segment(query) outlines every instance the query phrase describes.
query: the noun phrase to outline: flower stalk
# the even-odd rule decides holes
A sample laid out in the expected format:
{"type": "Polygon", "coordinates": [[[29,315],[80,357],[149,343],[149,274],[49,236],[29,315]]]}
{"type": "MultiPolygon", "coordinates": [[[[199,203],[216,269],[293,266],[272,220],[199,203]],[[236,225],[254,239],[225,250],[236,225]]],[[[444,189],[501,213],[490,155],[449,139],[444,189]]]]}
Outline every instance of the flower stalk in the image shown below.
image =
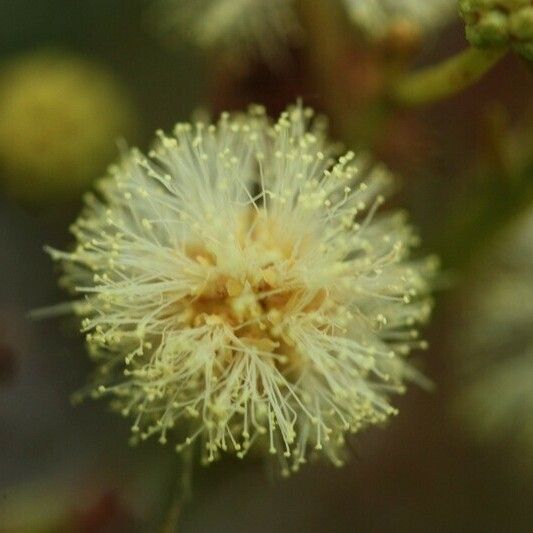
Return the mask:
{"type": "Polygon", "coordinates": [[[393,85],[390,95],[391,99],[398,105],[408,107],[430,104],[456,95],[478,81],[505,56],[507,49],[498,47],[484,50],[471,48],[461,52],[455,56],[417,72],[407,74],[402,77],[393,85]]]}
{"type": "Polygon", "coordinates": [[[313,81],[319,91],[329,116],[334,120],[334,124],[340,135],[346,138],[351,130],[351,125],[353,113],[349,113],[350,105],[350,96],[342,80],[344,74],[343,63],[349,52],[349,48],[345,38],[346,34],[341,23],[341,15],[338,11],[338,6],[333,6],[323,0],[299,0],[296,5],[299,16],[306,31],[306,57],[313,81]]]}

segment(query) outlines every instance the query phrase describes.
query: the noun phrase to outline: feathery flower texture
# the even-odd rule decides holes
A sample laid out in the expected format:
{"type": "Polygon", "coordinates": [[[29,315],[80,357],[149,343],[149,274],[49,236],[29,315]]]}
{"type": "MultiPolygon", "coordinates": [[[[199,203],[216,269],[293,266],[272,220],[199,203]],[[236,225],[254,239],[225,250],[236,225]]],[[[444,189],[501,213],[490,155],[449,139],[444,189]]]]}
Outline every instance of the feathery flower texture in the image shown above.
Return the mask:
{"type": "Polygon", "coordinates": [[[246,114],[222,114],[216,125],[178,124],[170,137],[158,132],[159,141],[147,158],[135,149],[100,184],[98,193],[86,197],[86,208],[72,229],[78,244],[72,253],[50,250],[53,257],[63,263],[65,284],[86,297],[72,304],[72,310],[81,317],[89,348],[99,367],[93,395],[113,397],[113,406],[134,419],[132,431],[141,440],[157,434],[162,444],[172,437],[179,449],[200,441],[204,460],[209,463],[226,450],[243,457],[254,444],[278,456],[283,474],[296,469],[316,449],[340,465],[345,434],[382,422],[395,412],[387,397],[404,389],[404,380],[420,377],[403,359],[412,348],[425,346],[414,328],[429,316],[428,277],[435,265],[433,260],[408,261],[408,253],[417,240],[401,213],[376,214],[390,183],[386,170],[359,163],[351,151],[336,160],[325,136],[324,123],[299,105],[288,109],[274,125],[257,105],[246,114]]]}

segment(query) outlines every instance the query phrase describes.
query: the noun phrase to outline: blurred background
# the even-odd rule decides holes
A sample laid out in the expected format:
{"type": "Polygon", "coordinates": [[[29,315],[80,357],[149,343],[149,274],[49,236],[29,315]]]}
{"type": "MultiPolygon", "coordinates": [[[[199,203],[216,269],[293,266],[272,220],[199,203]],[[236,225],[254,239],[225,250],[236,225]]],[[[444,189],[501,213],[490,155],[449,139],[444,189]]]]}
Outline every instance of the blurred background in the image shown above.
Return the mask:
{"type": "MultiPolygon", "coordinates": [[[[257,59],[238,68],[180,39],[162,39],[149,22],[146,0],[0,0],[0,531],[156,531],[182,467],[172,448],[153,444],[128,448],[129,422],[109,412],[104,402],[72,406],[71,394],[83,386],[91,369],[75,320],[29,320],[29,311],[65,300],[57,285],[57,272],[42,247],[47,244],[62,248],[72,240],[67,230],[81,206],[82,195],[118,156],[120,146],[135,145],[146,151],[156,129],[170,130],[174,123],[195,115],[242,108],[253,102],[265,103],[272,116],[299,97],[311,106],[328,111],[327,99],[306,61],[305,43],[274,69],[257,59]]],[[[366,146],[396,173],[401,185],[395,202],[409,209],[424,241],[423,251],[441,254],[444,266],[434,318],[426,333],[431,349],[414,357],[436,386],[432,394],[413,388],[395,402],[401,413],[384,428],[368,429],[351,441],[352,459],[341,470],[317,462],[286,481],[273,478],[261,462],[227,460],[193,472],[193,501],[181,511],[180,532],[410,531],[530,531],[533,526],[533,346],[531,297],[533,293],[533,228],[527,204],[503,193],[517,172],[533,180],[532,78],[527,66],[511,54],[476,86],[447,101],[419,109],[400,109],[392,112],[366,146]],[[504,423],[487,418],[497,410],[504,423]]],[[[344,61],[344,76],[361,108],[383,65],[381,53],[361,41],[344,61]]],[[[465,47],[464,28],[458,16],[419,47],[409,62],[416,67],[445,57],[465,47]]],[[[342,128],[332,120],[332,130],[342,136],[342,128]]]]}

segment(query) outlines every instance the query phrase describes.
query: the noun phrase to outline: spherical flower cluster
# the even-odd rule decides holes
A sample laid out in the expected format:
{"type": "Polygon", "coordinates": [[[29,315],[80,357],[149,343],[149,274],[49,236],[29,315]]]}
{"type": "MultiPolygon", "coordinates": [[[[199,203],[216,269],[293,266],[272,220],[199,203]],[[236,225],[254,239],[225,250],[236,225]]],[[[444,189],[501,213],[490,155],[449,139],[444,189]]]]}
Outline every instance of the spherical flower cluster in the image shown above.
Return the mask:
{"type": "Polygon", "coordinates": [[[315,449],[339,465],[346,434],[385,420],[395,412],[387,397],[404,389],[404,381],[424,379],[404,359],[412,348],[425,346],[417,337],[416,325],[428,318],[431,307],[427,291],[435,260],[409,261],[410,250],[417,242],[402,213],[377,214],[391,181],[383,167],[373,168],[350,152],[337,159],[325,136],[324,122],[299,105],[288,109],[274,125],[257,105],[246,114],[222,114],[217,124],[178,124],[170,138],[159,131],[159,140],[148,158],[134,149],[86,199],[86,208],[72,229],[78,243],[73,252],[50,251],[64,266],[64,283],[84,297],[70,306],[80,317],[90,350],[99,367],[94,396],[111,396],[114,407],[134,419],[132,430],[139,440],[156,434],[162,443],[180,437],[177,450],[199,441],[205,462],[214,461],[226,449],[242,457],[254,446],[278,455],[283,474],[298,468],[315,449]]]}
{"type": "Polygon", "coordinates": [[[476,297],[471,299],[465,314],[469,319],[462,322],[468,334],[460,337],[462,361],[460,367],[464,376],[465,388],[457,403],[458,410],[473,436],[480,441],[499,441],[514,445],[519,454],[521,465],[526,457],[533,466],[533,331],[531,327],[533,320],[533,213],[529,212],[517,224],[490,258],[489,267],[476,286],[476,297]]]}
{"type": "Polygon", "coordinates": [[[126,95],[111,75],[99,66],[80,58],[59,52],[37,52],[12,61],[0,73],[0,170],[4,186],[13,197],[32,205],[59,203],[64,199],[76,198],[95,176],[103,172],[113,157],[118,136],[131,134],[135,124],[134,113],[126,95]]]}
{"type": "Polygon", "coordinates": [[[533,61],[533,3],[529,0],[460,0],[459,7],[466,24],[466,37],[473,46],[484,48],[510,45],[515,51],[528,59],[533,61]]]}
{"type": "Polygon", "coordinates": [[[222,47],[231,56],[235,56],[241,60],[251,56],[256,56],[274,64],[285,54],[286,44],[299,35],[300,28],[292,6],[293,0],[156,0],[156,10],[160,28],[166,33],[178,30],[188,35],[195,43],[204,48],[222,47]]]}
{"type": "Polygon", "coordinates": [[[344,0],[353,21],[371,37],[380,38],[386,35],[395,25],[400,24],[409,26],[419,34],[426,34],[444,26],[451,20],[456,10],[456,0],[344,0]]]}

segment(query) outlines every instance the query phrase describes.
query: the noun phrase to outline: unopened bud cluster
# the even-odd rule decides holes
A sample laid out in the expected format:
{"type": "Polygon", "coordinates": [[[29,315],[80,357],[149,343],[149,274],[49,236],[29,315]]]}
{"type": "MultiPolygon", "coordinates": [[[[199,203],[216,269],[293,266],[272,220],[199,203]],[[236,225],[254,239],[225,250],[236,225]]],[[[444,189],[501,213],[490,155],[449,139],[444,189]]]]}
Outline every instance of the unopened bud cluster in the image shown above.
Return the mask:
{"type": "Polygon", "coordinates": [[[533,2],[529,0],[460,0],[459,4],[461,13],[466,23],[466,37],[474,47],[487,48],[498,46],[511,46],[515,51],[529,60],[533,60],[533,2]]]}

